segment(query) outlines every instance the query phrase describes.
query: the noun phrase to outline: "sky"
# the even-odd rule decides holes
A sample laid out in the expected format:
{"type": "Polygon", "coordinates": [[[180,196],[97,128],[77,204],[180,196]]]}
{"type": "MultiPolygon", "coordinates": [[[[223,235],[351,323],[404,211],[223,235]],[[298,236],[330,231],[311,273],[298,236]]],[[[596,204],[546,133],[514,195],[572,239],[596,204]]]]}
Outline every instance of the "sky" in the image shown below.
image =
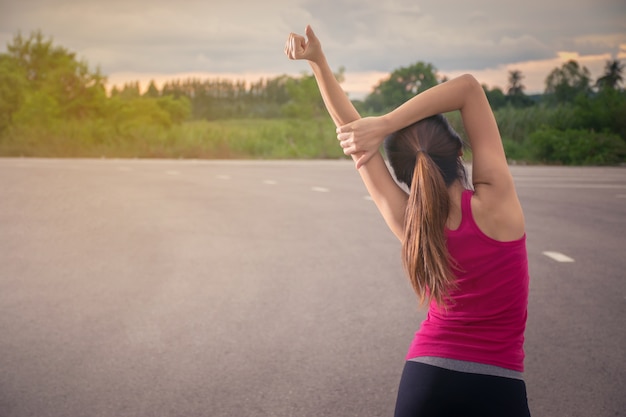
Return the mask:
{"type": "Polygon", "coordinates": [[[509,70],[522,71],[526,94],[543,92],[547,75],[569,59],[574,59],[589,69],[594,79],[601,75],[608,60],[617,58],[626,64],[626,0],[517,0],[142,0],[0,0],[0,51],[5,52],[6,46],[18,32],[27,35],[37,30],[86,61],[92,69],[98,68],[108,79],[108,87],[138,80],[144,89],[152,78],[159,86],[167,80],[191,78],[223,78],[252,81],[284,74],[295,75],[311,72],[306,62],[293,62],[285,57],[283,50],[289,32],[303,33],[305,26],[310,23],[320,40],[332,69],[345,68],[344,88],[352,98],[363,98],[381,80],[395,69],[421,61],[433,64],[441,75],[449,78],[469,72],[487,86],[506,89],[509,70]]]}

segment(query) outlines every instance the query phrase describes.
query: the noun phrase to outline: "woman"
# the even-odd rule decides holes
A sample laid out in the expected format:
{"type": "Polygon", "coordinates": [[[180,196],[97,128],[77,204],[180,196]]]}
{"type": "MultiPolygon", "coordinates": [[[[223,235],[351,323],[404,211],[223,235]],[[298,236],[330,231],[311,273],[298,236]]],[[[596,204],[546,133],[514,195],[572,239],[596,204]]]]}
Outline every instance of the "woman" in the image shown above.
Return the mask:
{"type": "Polygon", "coordinates": [[[436,86],[414,97],[393,111],[381,117],[361,118],[336,80],[326,60],[319,41],[308,25],[305,37],[291,33],[284,50],[290,59],[306,59],[310,64],[326,106],[337,127],[338,140],[346,155],[351,155],[368,190],[390,229],[401,240],[403,263],[416,294],[422,302],[429,301],[428,314],[411,344],[400,383],[396,405],[396,416],[457,416],[529,417],[525,384],[522,378],[524,353],[523,346],[529,281],[524,218],[493,114],[480,84],[471,75],[464,75],[436,86]],[[472,190],[468,189],[462,160],[462,142],[441,114],[459,109],[472,150],[472,190]],[[394,180],[379,150],[383,140],[390,164],[397,179],[410,187],[408,195],[394,180]]]}

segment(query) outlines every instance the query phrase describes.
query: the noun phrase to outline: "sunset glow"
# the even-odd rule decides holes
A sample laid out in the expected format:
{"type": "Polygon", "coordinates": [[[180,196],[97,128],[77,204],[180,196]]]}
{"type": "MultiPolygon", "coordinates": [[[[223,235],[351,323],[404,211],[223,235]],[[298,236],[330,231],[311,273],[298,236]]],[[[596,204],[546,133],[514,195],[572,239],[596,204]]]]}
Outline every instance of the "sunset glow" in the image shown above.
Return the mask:
{"type": "MultiPolygon", "coordinates": [[[[505,90],[507,86],[509,71],[520,70],[524,77],[522,84],[526,87],[525,93],[530,94],[542,93],[545,88],[545,79],[551,71],[569,60],[576,60],[580,65],[588,68],[593,80],[602,75],[606,62],[613,59],[609,53],[594,55],[581,55],[577,52],[563,52],[558,52],[557,57],[550,59],[518,62],[491,68],[475,70],[440,71],[439,75],[452,78],[465,73],[471,73],[482,83],[491,88],[498,87],[505,90]]],[[[190,79],[211,80],[221,79],[245,81],[248,85],[259,80],[279,77],[281,73],[227,73],[191,72],[171,74],[119,72],[107,77],[109,90],[114,86],[121,87],[126,83],[139,81],[141,90],[145,91],[152,79],[160,90],[167,81],[190,79]]],[[[352,99],[362,99],[368,95],[379,82],[389,76],[389,73],[377,71],[354,72],[346,68],[345,79],[342,86],[352,99]]],[[[623,44],[617,59],[626,60],[626,44],[623,44]]],[[[290,73],[289,76],[298,76],[300,73],[290,73]]]]}

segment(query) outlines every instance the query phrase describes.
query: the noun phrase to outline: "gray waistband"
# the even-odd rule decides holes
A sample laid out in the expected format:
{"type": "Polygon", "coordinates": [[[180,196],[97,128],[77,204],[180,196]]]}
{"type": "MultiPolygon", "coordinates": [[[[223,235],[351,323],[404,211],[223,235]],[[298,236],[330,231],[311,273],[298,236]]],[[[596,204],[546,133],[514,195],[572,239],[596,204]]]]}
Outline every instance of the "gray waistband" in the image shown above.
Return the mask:
{"type": "Polygon", "coordinates": [[[504,368],[497,366],[484,364],[473,362],[445,358],[428,356],[411,358],[409,361],[422,363],[454,371],[479,374],[495,376],[523,380],[523,374],[520,372],[504,368]]]}

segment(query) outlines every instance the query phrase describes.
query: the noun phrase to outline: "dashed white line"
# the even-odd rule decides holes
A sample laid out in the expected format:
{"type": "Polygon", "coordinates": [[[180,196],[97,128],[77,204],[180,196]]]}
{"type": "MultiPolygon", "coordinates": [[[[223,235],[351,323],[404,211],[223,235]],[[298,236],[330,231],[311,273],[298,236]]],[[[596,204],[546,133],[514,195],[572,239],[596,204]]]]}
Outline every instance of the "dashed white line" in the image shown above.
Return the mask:
{"type": "Polygon", "coordinates": [[[626,188],[626,185],[618,184],[587,184],[583,183],[563,184],[547,183],[549,184],[519,184],[522,185],[526,185],[531,186],[534,188],[563,188],[586,189],[622,189],[626,188]]]}
{"type": "Polygon", "coordinates": [[[277,182],[273,180],[264,180],[263,183],[267,185],[273,185],[277,184],[277,182]]]}
{"type": "Polygon", "coordinates": [[[217,177],[218,179],[227,180],[231,179],[231,176],[227,175],[218,175],[217,177]]]}
{"type": "Polygon", "coordinates": [[[548,257],[558,262],[574,262],[574,259],[570,257],[559,252],[549,251],[544,251],[543,254],[548,257]]]}
{"type": "Polygon", "coordinates": [[[329,192],[330,190],[328,188],[320,187],[312,187],[312,191],[321,192],[329,192]]]}

